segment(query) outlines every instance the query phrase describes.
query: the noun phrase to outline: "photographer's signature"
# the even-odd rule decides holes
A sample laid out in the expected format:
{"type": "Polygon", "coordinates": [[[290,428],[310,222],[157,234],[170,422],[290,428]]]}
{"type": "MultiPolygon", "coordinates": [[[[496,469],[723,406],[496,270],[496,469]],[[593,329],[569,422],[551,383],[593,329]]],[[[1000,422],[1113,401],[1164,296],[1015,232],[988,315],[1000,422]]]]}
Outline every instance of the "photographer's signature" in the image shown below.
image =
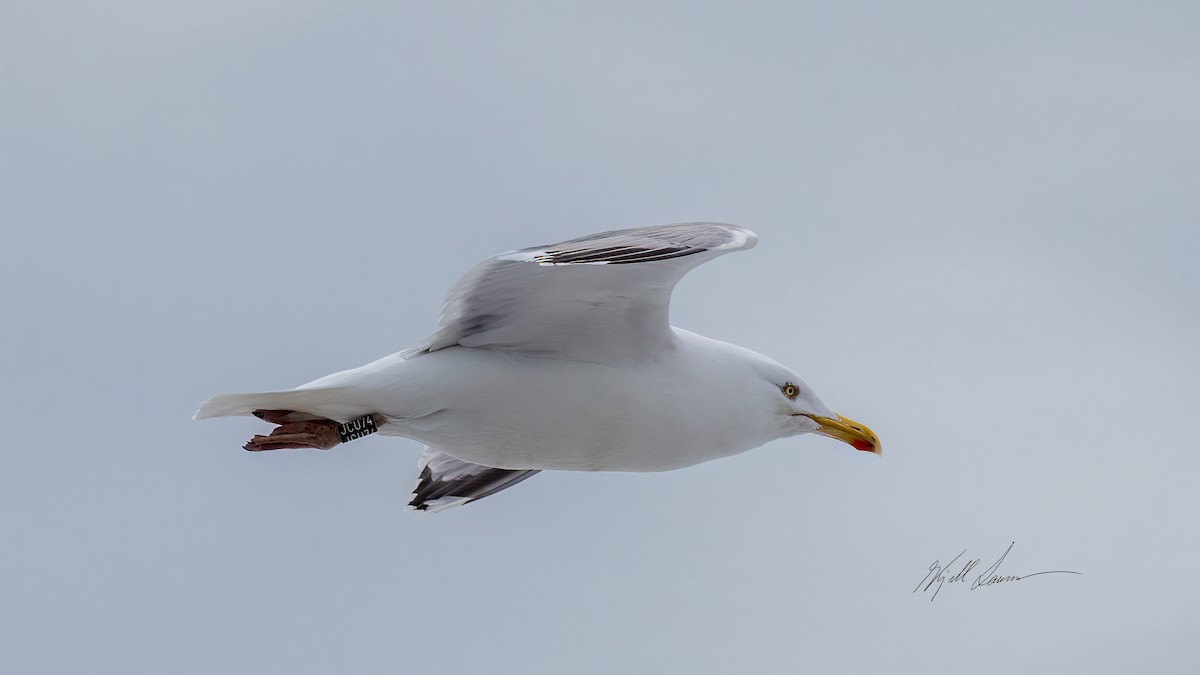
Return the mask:
{"type": "Polygon", "coordinates": [[[1015,543],[1014,541],[999,559],[982,573],[969,580],[969,576],[980,563],[980,559],[966,560],[956,572],[952,568],[965,555],[966,549],[944,565],[937,559],[929,567],[929,571],[912,593],[932,591],[931,602],[936,598],[943,585],[947,583],[964,583],[971,580],[970,590],[1021,580],[1036,576],[1050,574],[1082,574],[1074,571],[1057,570],[1038,572],[1021,575],[1001,575],[998,570],[1015,543]]]}

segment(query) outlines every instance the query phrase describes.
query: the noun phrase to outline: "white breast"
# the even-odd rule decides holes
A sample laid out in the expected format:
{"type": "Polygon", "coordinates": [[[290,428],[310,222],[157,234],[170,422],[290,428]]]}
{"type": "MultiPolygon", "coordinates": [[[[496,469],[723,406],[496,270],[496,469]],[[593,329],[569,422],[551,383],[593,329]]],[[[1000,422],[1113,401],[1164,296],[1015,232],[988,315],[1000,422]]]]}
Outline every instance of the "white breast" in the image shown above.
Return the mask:
{"type": "MultiPolygon", "coordinates": [[[[380,410],[395,422],[384,432],[404,435],[434,446],[461,460],[500,468],[632,471],[656,471],[674,469],[749,450],[777,436],[768,411],[760,410],[746,390],[762,383],[744,363],[745,351],[676,329],[676,343],[652,361],[630,368],[454,347],[422,355],[402,363],[402,390],[421,390],[423,414],[411,415],[402,410],[380,410]]],[[[403,397],[411,409],[411,394],[403,397]]]]}

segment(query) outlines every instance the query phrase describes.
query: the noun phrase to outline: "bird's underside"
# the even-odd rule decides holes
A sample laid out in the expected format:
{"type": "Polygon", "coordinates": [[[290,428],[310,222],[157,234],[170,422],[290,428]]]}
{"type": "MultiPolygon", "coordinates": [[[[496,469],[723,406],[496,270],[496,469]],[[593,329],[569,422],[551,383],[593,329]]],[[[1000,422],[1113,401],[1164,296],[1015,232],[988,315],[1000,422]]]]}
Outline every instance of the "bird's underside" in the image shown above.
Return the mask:
{"type": "MultiPolygon", "coordinates": [[[[539,472],[535,469],[511,470],[484,466],[461,461],[430,447],[422,459],[419,478],[408,507],[421,511],[436,511],[477,500],[512,486],[539,472]]],[[[372,433],[386,422],[386,418],[376,412],[345,424],[303,412],[259,409],[253,411],[254,416],[278,426],[268,435],[255,435],[242,447],[253,452],[286,449],[311,449],[328,450],[342,443],[372,433]]]]}

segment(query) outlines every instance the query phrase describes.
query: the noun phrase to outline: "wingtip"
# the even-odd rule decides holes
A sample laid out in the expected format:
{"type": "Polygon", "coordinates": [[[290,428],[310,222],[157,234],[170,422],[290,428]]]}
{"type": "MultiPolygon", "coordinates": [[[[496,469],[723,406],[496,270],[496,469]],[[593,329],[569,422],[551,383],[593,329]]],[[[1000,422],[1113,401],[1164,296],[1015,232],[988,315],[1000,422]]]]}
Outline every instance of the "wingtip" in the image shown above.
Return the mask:
{"type": "Polygon", "coordinates": [[[753,231],[748,229],[742,228],[745,239],[745,241],[741,247],[742,250],[746,250],[754,248],[758,242],[758,235],[753,231]]]}
{"type": "Polygon", "coordinates": [[[747,228],[733,223],[715,222],[684,223],[690,225],[714,226],[724,230],[732,236],[732,240],[713,249],[730,251],[747,250],[755,247],[758,242],[758,235],[753,231],[747,228]]]}
{"type": "Polygon", "coordinates": [[[428,501],[418,502],[414,493],[414,500],[408,503],[407,510],[414,512],[427,513],[438,513],[447,509],[469,503],[475,500],[452,496],[441,497],[428,501]]]}

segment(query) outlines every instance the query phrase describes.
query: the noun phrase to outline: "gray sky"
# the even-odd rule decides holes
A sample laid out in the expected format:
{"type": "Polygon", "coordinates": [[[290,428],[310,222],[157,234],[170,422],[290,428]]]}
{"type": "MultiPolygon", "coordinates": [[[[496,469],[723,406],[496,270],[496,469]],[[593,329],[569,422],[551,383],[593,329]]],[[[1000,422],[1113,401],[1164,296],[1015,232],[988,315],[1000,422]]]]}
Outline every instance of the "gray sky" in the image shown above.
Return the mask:
{"type": "Polygon", "coordinates": [[[16,673],[777,672],[1195,672],[1200,601],[1196,430],[1200,215],[1200,11],[1195,3],[604,3],[20,2],[0,3],[0,196],[6,233],[0,255],[6,444],[0,480],[0,670],[16,673]],[[798,370],[831,408],[871,425],[884,441],[882,460],[819,437],[790,438],[737,457],[661,475],[547,474],[469,507],[427,517],[404,511],[420,446],[375,436],[329,452],[243,453],[239,444],[266,425],[251,419],[191,422],[195,406],[213,393],[289,387],[415,344],[432,331],[442,292],[472,263],[495,252],[611,229],[700,219],[736,222],[759,232],[760,247],[702,266],[677,288],[674,324],[758,350],[798,370]],[[947,584],[936,599],[912,592],[932,562],[961,552],[990,566],[1013,541],[1002,571],[1078,570],[974,590],[947,584]]]}

